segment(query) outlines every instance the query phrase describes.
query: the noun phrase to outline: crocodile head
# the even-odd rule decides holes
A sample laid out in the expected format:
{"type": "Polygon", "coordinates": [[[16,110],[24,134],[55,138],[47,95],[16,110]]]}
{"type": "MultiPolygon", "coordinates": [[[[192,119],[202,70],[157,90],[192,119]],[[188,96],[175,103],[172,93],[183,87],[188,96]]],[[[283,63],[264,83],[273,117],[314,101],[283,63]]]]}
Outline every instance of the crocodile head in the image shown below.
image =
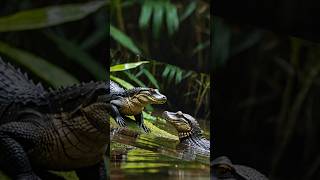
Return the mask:
{"type": "Polygon", "coordinates": [[[136,101],[141,103],[142,104],[161,104],[165,103],[167,99],[165,95],[161,94],[158,89],[148,88],[134,88],[132,91],[136,92],[130,96],[132,101],[136,101]]]}
{"type": "Polygon", "coordinates": [[[179,139],[188,138],[188,137],[197,135],[198,136],[202,135],[202,131],[197,121],[191,115],[183,113],[180,111],[176,112],[172,112],[164,111],[163,116],[164,120],[165,119],[173,125],[178,132],[179,139]]]}

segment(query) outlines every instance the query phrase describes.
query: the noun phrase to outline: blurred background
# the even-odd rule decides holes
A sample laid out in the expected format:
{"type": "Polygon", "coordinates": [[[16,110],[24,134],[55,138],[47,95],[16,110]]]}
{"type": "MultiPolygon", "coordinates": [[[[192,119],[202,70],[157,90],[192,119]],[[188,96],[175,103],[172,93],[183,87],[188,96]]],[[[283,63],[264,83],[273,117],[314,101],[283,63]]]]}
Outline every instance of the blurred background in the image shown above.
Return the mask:
{"type": "Polygon", "coordinates": [[[108,48],[107,35],[109,31],[107,19],[107,7],[108,1],[87,1],[81,0],[51,1],[33,1],[29,0],[21,1],[1,0],[0,13],[0,55],[4,61],[9,61],[29,73],[35,81],[43,81],[46,85],[56,87],[76,83],[80,81],[103,80],[106,78],[106,71],[108,52],[108,48]]]}
{"type": "Polygon", "coordinates": [[[244,24],[240,24],[214,16],[212,26],[212,39],[213,74],[211,91],[212,95],[214,127],[213,135],[215,143],[214,156],[227,155],[233,162],[253,167],[267,175],[273,180],[320,179],[320,148],[319,144],[320,126],[319,115],[320,65],[320,45],[302,39],[276,34],[244,24]]]}
{"type": "MultiPolygon", "coordinates": [[[[47,87],[53,87],[55,88],[81,82],[87,82],[93,80],[106,80],[106,75],[108,52],[108,48],[107,36],[109,32],[107,17],[107,1],[88,1],[81,0],[49,1],[36,1],[26,0],[22,1],[10,0],[1,0],[0,13],[0,56],[4,62],[9,62],[24,72],[27,72],[30,78],[37,82],[41,82],[47,87]]],[[[76,175],[72,172],[63,173],[55,172],[69,179],[77,179],[76,175]]],[[[9,179],[0,172],[0,179],[9,179]]]]}

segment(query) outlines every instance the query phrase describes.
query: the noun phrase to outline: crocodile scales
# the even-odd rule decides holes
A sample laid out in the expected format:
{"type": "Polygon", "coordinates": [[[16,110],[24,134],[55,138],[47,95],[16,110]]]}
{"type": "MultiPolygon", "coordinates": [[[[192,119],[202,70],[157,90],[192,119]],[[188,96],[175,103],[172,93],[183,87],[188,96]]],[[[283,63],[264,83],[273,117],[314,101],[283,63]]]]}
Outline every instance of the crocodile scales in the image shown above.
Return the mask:
{"type": "Polygon", "coordinates": [[[103,82],[92,82],[61,88],[57,90],[45,90],[41,84],[35,84],[24,74],[18,69],[0,59],[0,165],[2,169],[14,179],[25,180],[31,180],[40,179],[41,173],[48,170],[57,170],[61,171],[70,170],[75,170],[80,179],[88,179],[88,174],[94,179],[106,179],[106,171],[103,159],[109,142],[109,124],[107,116],[111,105],[105,101],[109,83],[103,82]]]}

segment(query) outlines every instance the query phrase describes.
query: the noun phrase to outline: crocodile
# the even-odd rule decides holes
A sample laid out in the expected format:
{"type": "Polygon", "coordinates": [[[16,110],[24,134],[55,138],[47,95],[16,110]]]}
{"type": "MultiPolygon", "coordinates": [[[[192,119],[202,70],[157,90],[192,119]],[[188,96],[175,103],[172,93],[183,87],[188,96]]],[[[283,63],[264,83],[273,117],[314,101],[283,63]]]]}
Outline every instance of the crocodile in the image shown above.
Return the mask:
{"type": "Polygon", "coordinates": [[[218,157],[212,161],[211,165],[213,169],[212,173],[213,177],[212,179],[215,180],[268,180],[268,178],[264,175],[256,170],[250,167],[242,165],[233,164],[229,158],[225,156],[222,156],[218,157]]]}
{"type": "Polygon", "coordinates": [[[109,99],[111,106],[110,114],[121,127],[125,127],[126,125],[124,118],[133,115],[139,127],[141,127],[146,133],[150,132],[150,129],[146,126],[145,126],[142,112],[145,107],[150,104],[161,104],[165,103],[167,99],[165,95],[161,94],[158,89],[149,88],[141,87],[135,87],[131,89],[126,90],[121,87],[116,83],[110,80],[110,92],[109,99]]]}
{"type": "Polygon", "coordinates": [[[91,82],[78,84],[53,90],[53,89],[46,90],[40,83],[36,84],[25,74],[0,58],[0,163],[1,169],[14,179],[21,180],[37,180],[41,179],[41,172],[48,172],[49,170],[64,171],[75,170],[79,179],[107,179],[104,159],[109,143],[109,123],[108,114],[111,104],[106,101],[109,89],[109,83],[105,82],[91,82]]]}
{"type": "Polygon", "coordinates": [[[182,145],[191,147],[204,150],[206,151],[210,151],[210,141],[204,138],[202,134],[202,132],[203,132],[195,118],[188,114],[182,113],[181,111],[175,112],[164,111],[162,117],[167,121],[173,125],[178,132],[178,135],[180,143],[179,145],[182,145]]]}

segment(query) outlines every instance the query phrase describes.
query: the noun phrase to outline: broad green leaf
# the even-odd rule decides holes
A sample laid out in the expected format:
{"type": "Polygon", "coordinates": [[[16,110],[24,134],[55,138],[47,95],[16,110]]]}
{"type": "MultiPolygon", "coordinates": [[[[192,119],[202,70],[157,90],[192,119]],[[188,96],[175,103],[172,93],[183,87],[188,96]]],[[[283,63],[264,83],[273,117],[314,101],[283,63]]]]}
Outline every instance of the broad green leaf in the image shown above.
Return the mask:
{"type": "Polygon", "coordinates": [[[204,42],[203,42],[197,45],[192,52],[192,54],[195,54],[204,49],[210,46],[210,41],[209,40],[204,42]]]}
{"type": "Polygon", "coordinates": [[[160,33],[161,27],[163,20],[164,9],[163,4],[165,2],[160,1],[156,1],[155,3],[154,1],[153,10],[154,8],[153,13],[154,11],[153,16],[153,34],[155,38],[158,38],[160,33]]]}
{"type": "Polygon", "coordinates": [[[173,35],[177,30],[179,26],[179,20],[176,7],[173,5],[168,1],[166,4],[166,19],[168,31],[169,35],[173,35]]]}
{"type": "Polygon", "coordinates": [[[89,72],[96,77],[97,80],[104,80],[105,78],[105,69],[91,57],[88,53],[84,51],[77,45],[72,42],[67,40],[62,37],[60,37],[51,33],[46,33],[47,37],[53,41],[58,47],[60,51],[64,53],[69,59],[77,63],[83,67],[89,72]]]}
{"type": "Polygon", "coordinates": [[[143,69],[144,74],[145,74],[151,83],[158,89],[159,89],[159,85],[157,80],[156,79],[147,69],[143,69]]]}
{"type": "Polygon", "coordinates": [[[149,63],[149,61],[140,61],[138,62],[132,63],[128,63],[115,65],[110,67],[110,72],[121,71],[122,71],[138,67],[139,66],[146,63],[149,63]]]}
{"type": "Polygon", "coordinates": [[[0,18],[0,32],[26,30],[42,28],[56,25],[81,19],[94,12],[105,5],[107,1],[93,1],[88,3],[76,4],[70,4],[58,6],[52,6],[41,8],[28,10],[19,12],[15,14],[6,16],[0,18]]]}
{"type": "Polygon", "coordinates": [[[139,19],[139,24],[140,28],[146,28],[148,26],[152,13],[152,1],[144,1],[141,12],[139,19]]]}
{"type": "Polygon", "coordinates": [[[176,73],[176,67],[174,66],[170,66],[170,73],[168,77],[168,81],[171,82],[174,77],[176,73]]]}
{"type": "Polygon", "coordinates": [[[3,42],[0,42],[0,53],[5,55],[9,57],[13,60],[22,65],[26,67],[35,74],[49,83],[55,87],[64,86],[74,84],[80,82],[70,74],[56,66],[52,64],[46,60],[39,57],[29,52],[9,46],[9,45],[3,42]]]}
{"type": "Polygon", "coordinates": [[[132,52],[136,54],[140,54],[141,53],[137,46],[134,43],[131,38],[126,35],[122,32],[112,25],[108,26],[110,27],[110,33],[111,37],[121,44],[123,46],[127,48],[132,51],[132,52]]]}
{"type": "Polygon", "coordinates": [[[131,84],[127,82],[126,81],[112,75],[110,75],[110,79],[116,82],[126,89],[131,89],[135,87],[131,84]]]}

